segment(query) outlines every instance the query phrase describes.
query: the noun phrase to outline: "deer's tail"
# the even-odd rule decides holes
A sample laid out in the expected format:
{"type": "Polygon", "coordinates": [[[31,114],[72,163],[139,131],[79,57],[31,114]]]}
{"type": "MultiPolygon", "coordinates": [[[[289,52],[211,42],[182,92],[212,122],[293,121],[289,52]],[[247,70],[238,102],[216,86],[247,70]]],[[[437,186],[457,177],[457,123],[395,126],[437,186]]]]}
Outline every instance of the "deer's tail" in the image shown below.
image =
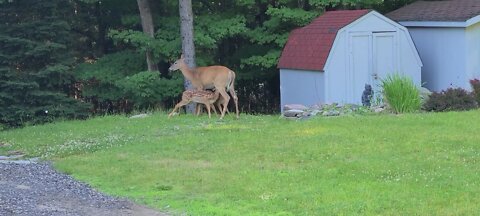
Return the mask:
{"type": "Polygon", "coordinates": [[[234,72],[230,70],[228,74],[227,80],[228,79],[227,85],[226,87],[227,91],[231,91],[230,90],[234,84],[235,78],[235,74],[234,72]]]}

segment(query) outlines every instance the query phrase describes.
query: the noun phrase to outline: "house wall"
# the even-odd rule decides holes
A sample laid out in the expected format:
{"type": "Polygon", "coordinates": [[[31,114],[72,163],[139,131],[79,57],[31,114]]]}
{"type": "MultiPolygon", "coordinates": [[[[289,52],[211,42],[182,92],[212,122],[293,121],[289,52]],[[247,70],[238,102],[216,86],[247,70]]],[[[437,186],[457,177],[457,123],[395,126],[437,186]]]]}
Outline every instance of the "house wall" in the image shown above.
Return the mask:
{"type": "Polygon", "coordinates": [[[465,28],[457,28],[453,27],[449,28],[433,27],[408,27],[409,30],[418,50],[423,63],[422,74],[422,82],[427,89],[434,91],[440,91],[452,87],[470,88],[466,81],[467,79],[467,70],[466,63],[467,45],[465,28]]]}
{"type": "Polygon", "coordinates": [[[469,80],[475,78],[480,79],[480,23],[478,23],[467,28],[466,32],[467,42],[467,75],[467,79],[469,80]]]}
{"type": "Polygon", "coordinates": [[[282,112],[285,104],[301,104],[309,106],[311,105],[320,104],[325,102],[325,91],[324,72],[316,71],[295,70],[289,69],[280,69],[280,79],[281,101],[281,108],[282,112]]]}

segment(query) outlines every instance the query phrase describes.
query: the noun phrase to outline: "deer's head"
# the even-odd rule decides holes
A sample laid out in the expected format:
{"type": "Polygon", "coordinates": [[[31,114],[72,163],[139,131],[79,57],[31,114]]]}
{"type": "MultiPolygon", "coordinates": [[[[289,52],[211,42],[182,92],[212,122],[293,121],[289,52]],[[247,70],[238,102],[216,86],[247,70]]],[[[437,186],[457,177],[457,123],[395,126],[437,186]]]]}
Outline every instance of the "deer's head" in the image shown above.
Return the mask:
{"type": "Polygon", "coordinates": [[[183,53],[180,58],[181,59],[176,60],[169,68],[169,71],[174,71],[179,70],[184,64],[185,66],[185,63],[183,53]]]}

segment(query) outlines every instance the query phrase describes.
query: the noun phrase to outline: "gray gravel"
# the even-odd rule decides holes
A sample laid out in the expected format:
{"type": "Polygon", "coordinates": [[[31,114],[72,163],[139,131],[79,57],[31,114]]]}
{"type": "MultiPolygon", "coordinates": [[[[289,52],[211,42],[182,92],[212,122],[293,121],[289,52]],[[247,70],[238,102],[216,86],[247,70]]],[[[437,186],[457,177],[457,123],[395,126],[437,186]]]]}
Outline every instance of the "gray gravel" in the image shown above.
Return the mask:
{"type": "Polygon", "coordinates": [[[91,188],[87,185],[79,182],[67,175],[57,172],[47,163],[41,163],[25,161],[11,162],[13,161],[2,161],[0,164],[0,215],[5,216],[15,215],[28,216],[66,216],[81,216],[85,215],[92,216],[99,215],[97,216],[137,215],[141,216],[146,215],[165,215],[123,199],[114,198],[100,193],[91,188]]]}

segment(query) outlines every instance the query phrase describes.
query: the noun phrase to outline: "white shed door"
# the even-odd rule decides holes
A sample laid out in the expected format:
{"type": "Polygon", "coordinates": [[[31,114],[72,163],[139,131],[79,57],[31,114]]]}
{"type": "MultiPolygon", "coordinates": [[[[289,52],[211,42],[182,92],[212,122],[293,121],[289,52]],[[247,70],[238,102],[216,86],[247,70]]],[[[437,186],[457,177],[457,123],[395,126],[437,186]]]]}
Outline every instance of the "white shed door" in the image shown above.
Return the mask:
{"type": "Polygon", "coordinates": [[[386,78],[388,74],[397,73],[396,60],[396,54],[395,32],[384,32],[382,33],[373,33],[373,63],[372,86],[377,94],[377,92],[381,91],[381,80],[386,78]]]}
{"type": "Polygon", "coordinates": [[[347,103],[361,104],[361,99],[366,83],[370,83],[370,79],[369,74],[371,74],[371,35],[367,33],[357,33],[355,34],[351,34],[350,47],[350,67],[351,69],[346,78],[346,93],[347,103]]]}
{"type": "Polygon", "coordinates": [[[374,91],[374,98],[381,94],[381,80],[385,78],[389,74],[397,72],[396,68],[396,51],[397,53],[395,32],[371,32],[369,33],[350,33],[349,47],[350,53],[350,69],[346,79],[346,87],[347,91],[346,100],[347,103],[361,104],[362,95],[365,88],[365,84],[371,85],[374,91]]]}

